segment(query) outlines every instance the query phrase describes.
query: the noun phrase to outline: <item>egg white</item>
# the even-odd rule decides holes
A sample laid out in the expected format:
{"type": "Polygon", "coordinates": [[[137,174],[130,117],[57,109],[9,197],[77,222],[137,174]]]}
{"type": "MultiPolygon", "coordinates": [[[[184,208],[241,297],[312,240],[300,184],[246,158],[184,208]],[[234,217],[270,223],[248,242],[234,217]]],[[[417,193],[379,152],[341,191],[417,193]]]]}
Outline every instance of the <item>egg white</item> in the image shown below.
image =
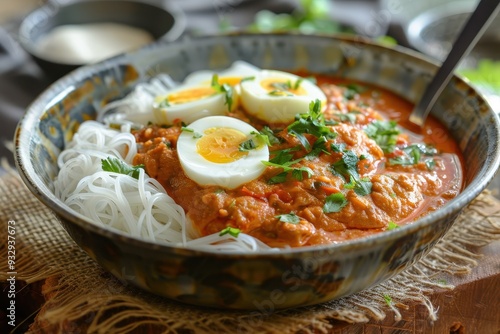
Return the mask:
{"type": "Polygon", "coordinates": [[[194,72],[187,76],[182,84],[174,89],[167,92],[163,95],[156,98],[153,107],[154,116],[156,123],[165,124],[171,124],[181,121],[188,124],[198,119],[209,116],[220,115],[225,115],[229,111],[226,101],[226,97],[224,93],[220,93],[196,99],[183,103],[173,104],[169,106],[162,106],[160,102],[167,97],[178,93],[200,88],[207,88],[211,87],[212,78],[214,74],[218,75],[220,83],[224,83],[226,79],[234,82],[233,89],[231,111],[235,109],[239,104],[240,86],[239,82],[244,78],[254,76],[259,72],[259,68],[242,61],[237,61],[228,69],[219,73],[207,70],[198,71],[194,72]]]}
{"type": "Polygon", "coordinates": [[[293,121],[296,115],[300,113],[306,113],[309,109],[310,102],[319,99],[324,107],[326,104],[326,96],[320,88],[310,81],[290,73],[280,71],[268,70],[263,70],[252,80],[247,80],[241,83],[241,103],[246,112],[264,121],[271,123],[276,123],[289,122],[293,121]],[[285,91],[280,95],[279,90],[275,90],[278,94],[273,95],[272,91],[263,87],[262,83],[273,81],[288,82],[293,86],[298,80],[302,80],[299,86],[304,95],[298,95],[285,91]]]}
{"type": "Polygon", "coordinates": [[[178,139],[177,146],[178,156],[182,167],[186,175],[195,182],[201,185],[216,185],[228,189],[234,189],[259,177],[264,171],[266,167],[261,161],[269,161],[269,151],[267,146],[263,143],[256,147],[258,148],[248,151],[248,154],[235,161],[224,163],[218,163],[209,161],[199,154],[197,150],[197,143],[200,138],[194,134],[199,134],[203,135],[207,129],[216,128],[229,128],[237,130],[250,137],[253,132],[258,131],[250,125],[238,119],[226,116],[208,116],[200,119],[190,124],[188,128],[194,132],[183,131],[178,139]]]}

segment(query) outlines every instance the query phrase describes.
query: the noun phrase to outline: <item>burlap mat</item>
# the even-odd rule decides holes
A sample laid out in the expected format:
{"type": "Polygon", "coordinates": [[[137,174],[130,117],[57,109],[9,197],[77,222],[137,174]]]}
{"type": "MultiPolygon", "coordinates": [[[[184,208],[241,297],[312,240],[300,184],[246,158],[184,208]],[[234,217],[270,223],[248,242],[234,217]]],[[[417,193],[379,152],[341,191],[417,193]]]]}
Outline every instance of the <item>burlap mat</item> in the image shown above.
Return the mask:
{"type": "MultiPolygon", "coordinates": [[[[449,233],[426,257],[410,269],[378,286],[349,297],[315,306],[283,311],[265,312],[240,312],[206,309],[184,305],[151,295],[123,283],[106,273],[75,244],[55,219],[54,215],[33,196],[14,173],[0,178],[1,240],[7,240],[7,222],[13,219],[16,223],[16,259],[17,279],[31,282],[45,280],[44,293],[47,299],[30,331],[32,333],[129,333],[133,332],[172,333],[327,333],[332,326],[330,320],[335,319],[351,322],[366,322],[370,320],[381,320],[388,316],[401,319],[401,312],[411,303],[423,304],[428,310],[429,321],[437,320],[438,312],[427,297],[437,289],[454,289],[441,278],[448,274],[467,274],[477,263],[478,255],[470,251],[471,247],[484,245],[500,237],[500,204],[486,191],[465,210],[449,233]]],[[[7,261],[2,260],[0,266],[0,279],[7,280],[7,261]]],[[[0,246],[2,254],[7,254],[6,243],[2,241],[0,246]]]]}

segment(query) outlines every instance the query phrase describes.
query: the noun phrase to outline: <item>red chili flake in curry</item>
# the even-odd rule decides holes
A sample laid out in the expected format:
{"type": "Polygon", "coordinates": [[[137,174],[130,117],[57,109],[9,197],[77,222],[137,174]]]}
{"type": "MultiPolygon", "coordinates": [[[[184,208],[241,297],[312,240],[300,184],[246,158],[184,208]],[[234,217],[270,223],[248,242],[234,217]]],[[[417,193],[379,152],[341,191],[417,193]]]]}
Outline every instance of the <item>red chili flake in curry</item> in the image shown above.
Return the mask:
{"type": "MultiPolygon", "coordinates": [[[[343,241],[385,231],[393,227],[408,223],[439,208],[459,193],[462,187],[462,175],[461,156],[458,147],[441,124],[430,117],[420,136],[408,131],[394,134],[395,124],[386,120],[391,119],[399,122],[399,128],[410,125],[405,121],[412,108],[411,103],[385,90],[357,83],[349,83],[318,75],[318,84],[328,97],[323,119],[334,135],[326,139],[318,154],[304,159],[307,153],[297,137],[289,133],[286,124],[264,124],[250,117],[240,109],[230,115],[248,122],[259,130],[268,125],[280,141],[269,148],[270,152],[289,149],[294,159],[304,158],[292,167],[309,168],[313,173],[309,178],[305,173],[300,180],[290,174],[283,177],[281,167],[268,167],[260,177],[233,190],[223,189],[218,186],[200,186],[184,174],[176,152],[176,141],[181,132],[181,125],[171,127],[149,126],[135,133],[140,149],[133,164],[144,164],[147,173],[158,180],[174,200],[183,207],[201,235],[217,233],[230,225],[274,247],[317,245],[343,241]]],[[[307,139],[314,145],[316,138],[306,135],[307,139]]]]}

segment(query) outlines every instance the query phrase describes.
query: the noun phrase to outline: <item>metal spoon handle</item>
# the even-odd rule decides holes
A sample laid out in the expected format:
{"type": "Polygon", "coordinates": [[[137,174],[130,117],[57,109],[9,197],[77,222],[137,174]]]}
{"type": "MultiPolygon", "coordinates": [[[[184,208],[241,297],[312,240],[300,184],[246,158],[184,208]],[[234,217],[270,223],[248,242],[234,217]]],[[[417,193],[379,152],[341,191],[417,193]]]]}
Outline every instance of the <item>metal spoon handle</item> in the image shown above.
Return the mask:
{"type": "Polygon", "coordinates": [[[450,80],[456,67],[463,57],[470,52],[500,9],[499,0],[481,0],[474,11],[469,18],[455,42],[449,54],[426,89],[420,100],[412,112],[409,119],[413,123],[419,126],[423,125],[432,107],[450,80]]]}

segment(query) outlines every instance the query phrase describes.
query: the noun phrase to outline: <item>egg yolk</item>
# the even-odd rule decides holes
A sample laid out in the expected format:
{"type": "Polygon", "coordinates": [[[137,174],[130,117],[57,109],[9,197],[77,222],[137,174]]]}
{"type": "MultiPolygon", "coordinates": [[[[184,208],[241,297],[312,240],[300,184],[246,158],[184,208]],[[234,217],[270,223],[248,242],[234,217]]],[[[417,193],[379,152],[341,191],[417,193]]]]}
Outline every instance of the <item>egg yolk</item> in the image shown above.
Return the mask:
{"type": "Polygon", "coordinates": [[[218,82],[222,85],[223,84],[227,84],[231,86],[235,86],[239,84],[242,80],[242,77],[221,77],[218,82]]]}
{"type": "Polygon", "coordinates": [[[247,136],[242,132],[232,128],[220,127],[205,129],[204,134],[197,142],[197,153],[207,160],[216,163],[226,163],[233,162],[240,159],[248,154],[248,152],[242,151],[239,150],[239,145],[247,140],[247,136]]]}
{"type": "Polygon", "coordinates": [[[167,100],[169,104],[180,104],[202,99],[211,96],[217,92],[211,87],[199,87],[197,88],[193,88],[184,90],[168,95],[167,100]]]}
{"type": "Polygon", "coordinates": [[[300,82],[297,86],[297,83],[283,78],[267,78],[260,82],[261,87],[270,93],[272,92],[276,95],[287,95],[291,94],[299,96],[303,96],[307,94],[306,90],[301,87],[300,82]]]}

